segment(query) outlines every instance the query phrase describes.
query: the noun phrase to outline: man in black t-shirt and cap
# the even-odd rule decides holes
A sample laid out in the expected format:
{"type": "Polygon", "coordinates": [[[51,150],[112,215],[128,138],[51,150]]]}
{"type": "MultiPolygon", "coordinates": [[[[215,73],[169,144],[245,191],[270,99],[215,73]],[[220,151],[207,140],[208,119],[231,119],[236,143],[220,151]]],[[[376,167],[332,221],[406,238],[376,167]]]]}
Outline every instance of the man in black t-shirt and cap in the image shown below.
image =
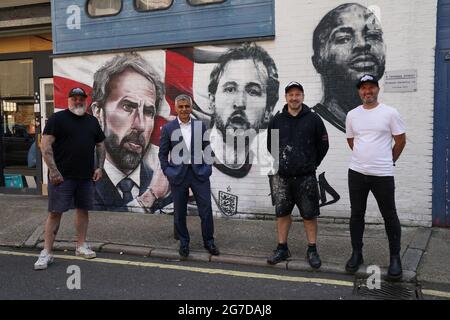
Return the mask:
{"type": "Polygon", "coordinates": [[[77,233],[77,240],[76,255],[89,259],[97,257],[95,252],[90,249],[85,240],[88,226],[88,210],[93,209],[94,183],[102,178],[102,170],[105,158],[105,150],[103,141],[105,137],[96,118],[86,112],[86,92],[81,88],[74,88],[69,92],[68,109],[55,113],[49,118],[44,130],[41,147],[44,160],[48,167],[49,173],[48,195],[49,199],[48,209],[49,213],[45,227],[45,237],[44,248],[34,266],[35,270],[46,269],[53,260],[51,252],[55,238],[59,228],[62,213],[75,207],[76,217],[75,222],[77,233]],[[93,168],[96,163],[98,168],[93,168]],[[95,154],[97,158],[94,162],[95,154]]]}

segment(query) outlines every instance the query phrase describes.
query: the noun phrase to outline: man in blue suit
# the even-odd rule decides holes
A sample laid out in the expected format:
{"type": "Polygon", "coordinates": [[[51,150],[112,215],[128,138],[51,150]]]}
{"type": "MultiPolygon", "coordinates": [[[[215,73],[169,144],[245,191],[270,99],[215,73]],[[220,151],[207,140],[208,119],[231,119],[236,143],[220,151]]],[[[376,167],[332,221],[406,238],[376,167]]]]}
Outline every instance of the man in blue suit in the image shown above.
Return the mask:
{"type": "Polygon", "coordinates": [[[169,182],[174,204],[174,210],[175,228],[180,240],[179,254],[183,257],[189,256],[189,243],[190,239],[186,222],[189,187],[195,196],[201,222],[201,227],[204,246],[212,255],[219,255],[219,251],[214,242],[214,230],[211,201],[211,190],[209,178],[212,172],[211,164],[212,154],[208,139],[204,139],[206,128],[202,121],[191,118],[192,107],[193,103],[190,96],[182,94],[175,98],[175,108],[179,117],[163,126],[160,135],[160,148],[158,154],[162,169],[169,182]]]}

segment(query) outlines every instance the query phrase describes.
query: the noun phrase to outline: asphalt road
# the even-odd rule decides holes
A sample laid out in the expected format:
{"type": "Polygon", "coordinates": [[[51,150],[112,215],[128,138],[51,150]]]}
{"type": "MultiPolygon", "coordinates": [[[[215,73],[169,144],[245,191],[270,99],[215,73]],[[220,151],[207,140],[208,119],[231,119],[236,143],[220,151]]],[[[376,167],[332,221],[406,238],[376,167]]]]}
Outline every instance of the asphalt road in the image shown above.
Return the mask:
{"type": "Polygon", "coordinates": [[[342,275],[319,273],[307,273],[288,270],[214,263],[199,263],[175,260],[165,260],[115,254],[99,253],[95,260],[85,260],[75,257],[72,252],[56,252],[55,262],[46,270],[34,271],[33,266],[39,251],[0,248],[0,300],[7,300],[73,300],[111,300],[180,300],[180,305],[184,306],[191,301],[205,300],[234,301],[238,300],[243,301],[248,300],[259,301],[264,305],[270,304],[270,300],[355,300],[368,298],[353,295],[353,277],[349,275],[342,275]]]}
{"type": "MultiPolygon", "coordinates": [[[[335,285],[315,282],[307,283],[313,275],[297,272],[259,267],[226,265],[228,264],[186,262],[175,260],[171,261],[113,254],[100,253],[95,260],[74,260],[73,252],[60,252],[54,263],[46,270],[34,271],[33,267],[38,251],[15,251],[16,252],[34,255],[28,256],[0,254],[0,281],[1,286],[0,299],[150,299],[197,300],[201,299],[218,300],[240,300],[333,299],[353,299],[351,286],[335,285]],[[79,289],[77,289],[77,282],[74,270],[79,271],[79,289]],[[70,286],[75,288],[70,290],[67,285],[68,281],[70,286]],[[138,265],[129,265],[130,261],[138,265]]],[[[343,282],[351,285],[352,277],[343,276],[343,282]]],[[[324,278],[322,273],[319,278],[324,278]]],[[[326,278],[321,282],[327,282],[326,278]]]]}

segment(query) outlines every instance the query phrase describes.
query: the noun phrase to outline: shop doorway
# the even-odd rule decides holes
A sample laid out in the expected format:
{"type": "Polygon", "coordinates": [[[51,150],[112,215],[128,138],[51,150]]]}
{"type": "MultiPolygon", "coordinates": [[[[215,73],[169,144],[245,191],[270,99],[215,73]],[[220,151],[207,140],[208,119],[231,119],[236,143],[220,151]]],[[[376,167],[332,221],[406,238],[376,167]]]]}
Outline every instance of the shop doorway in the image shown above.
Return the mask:
{"type": "MultiPolygon", "coordinates": [[[[44,78],[40,80],[40,93],[41,91],[40,105],[41,115],[40,113],[41,131],[41,136],[49,117],[54,113],[54,89],[53,78],[44,78]]],[[[47,190],[48,182],[48,168],[44,161],[42,163],[42,192],[43,196],[48,194],[47,190]]]]}
{"type": "Polygon", "coordinates": [[[33,69],[33,59],[14,60],[0,61],[0,77],[1,79],[0,88],[0,184],[1,192],[24,193],[38,193],[38,178],[40,174],[37,164],[36,125],[34,102],[33,69]]]}

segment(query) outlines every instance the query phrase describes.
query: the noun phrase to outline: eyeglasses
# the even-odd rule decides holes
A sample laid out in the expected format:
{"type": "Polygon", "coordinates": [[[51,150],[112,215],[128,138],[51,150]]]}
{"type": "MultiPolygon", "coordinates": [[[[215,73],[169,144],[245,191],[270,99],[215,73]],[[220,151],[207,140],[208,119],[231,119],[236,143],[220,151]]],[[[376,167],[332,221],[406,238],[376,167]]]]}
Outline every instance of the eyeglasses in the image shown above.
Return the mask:
{"type": "Polygon", "coordinates": [[[182,109],[189,109],[192,107],[189,105],[178,105],[177,108],[182,109]]]}

